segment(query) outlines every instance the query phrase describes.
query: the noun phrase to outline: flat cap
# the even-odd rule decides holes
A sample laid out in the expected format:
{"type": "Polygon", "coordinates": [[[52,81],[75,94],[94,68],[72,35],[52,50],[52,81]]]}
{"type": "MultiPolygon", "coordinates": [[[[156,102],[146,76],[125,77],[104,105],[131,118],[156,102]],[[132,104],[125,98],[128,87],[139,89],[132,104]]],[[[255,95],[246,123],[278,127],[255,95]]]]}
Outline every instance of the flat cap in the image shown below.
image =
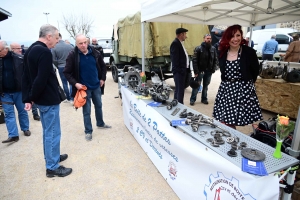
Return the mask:
{"type": "Polygon", "coordinates": [[[183,32],[188,32],[188,30],[184,28],[177,28],[176,30],[176,34],[185,33],[183,32]]]}

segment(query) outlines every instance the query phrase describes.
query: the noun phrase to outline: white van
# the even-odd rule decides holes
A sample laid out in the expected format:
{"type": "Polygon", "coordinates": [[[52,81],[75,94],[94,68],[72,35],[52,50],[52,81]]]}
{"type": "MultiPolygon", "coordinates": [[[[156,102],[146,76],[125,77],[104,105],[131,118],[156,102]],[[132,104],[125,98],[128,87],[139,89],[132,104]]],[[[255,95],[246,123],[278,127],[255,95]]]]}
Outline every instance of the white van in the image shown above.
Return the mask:
{"type": "MultiPolygon", "coordinates": [[[[254,49],[258,51],[257,52],[258,56],[262,54],[262,49],[266,41],[270,40],[272,35],[276,35],[276,40],[278,43],[278,53],[283,52],[284,52],[287,50],[289,43],[294,39],[288,34],[290,33],[298,31],[297,30],[290,28],[272,28],[274,29],[270,29],[256,30],[252,32],[252,40],[254,43],[254,49]]],[[[249,31],[245,36],[250,38],[250,33],[249,31]]]]}
{"type": "Polygon", "coordinates": [[[104,61],[107,67],[110,67],[110,63],[109,62],[110,56],[112,52],[112,43],[111,39],[98,39],[98,45],[102,47],[103,48],[104,56],[104,61]]]}

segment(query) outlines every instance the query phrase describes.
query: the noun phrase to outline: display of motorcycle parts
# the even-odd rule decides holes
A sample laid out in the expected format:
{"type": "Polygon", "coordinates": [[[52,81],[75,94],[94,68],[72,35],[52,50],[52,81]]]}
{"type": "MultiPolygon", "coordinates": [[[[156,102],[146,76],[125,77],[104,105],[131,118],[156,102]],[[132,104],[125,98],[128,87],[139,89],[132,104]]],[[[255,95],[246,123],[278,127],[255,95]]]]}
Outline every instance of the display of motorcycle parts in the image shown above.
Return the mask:
{"type": "Polygon", "coordinates": [[[133,90],[138,87],[141,81],[140,75],[137,70],[133,67],[128,67],[128,71],[124,76],[124,80],[126,87],[127,87],[133,90]]]}
{"type": "Polygon", "coordinates": [[[246,148],[241,151],[242,156],[250,160],[255,161],[261,161],[265,160],[265,156],[266,157],[264,153],[256,149],[248,148],[246,148]]]}
{"type": "Polygon", "coordinates": [[[176,99],[174,99],[170,102],[168,102],[167,109],[170,110],[174,107],[177,106],[178,102],[178,100],[176,99]]]}

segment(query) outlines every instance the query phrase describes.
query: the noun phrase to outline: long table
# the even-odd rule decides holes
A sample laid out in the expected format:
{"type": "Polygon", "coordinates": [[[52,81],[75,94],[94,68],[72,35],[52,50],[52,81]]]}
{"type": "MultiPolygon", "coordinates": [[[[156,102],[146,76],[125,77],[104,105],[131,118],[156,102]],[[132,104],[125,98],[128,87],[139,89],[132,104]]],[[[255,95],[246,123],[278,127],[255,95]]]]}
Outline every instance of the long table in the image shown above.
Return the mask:
{"type": "MultiPolygon", "coordinates": [[[[124,123],[128,129],[146,153],[161,174],[180,199],[224,199],[228,200],[233,199],[252,199],[278,199],[279,191],[279,178],[274,173],[280,170],[296,164],[298,160],[284,153],[282,159],[276,159],[272,156],[274,149],[218,122],[214,123],[228,131],[233,135],[240,138],[240,142],[246,142],[249,147],[262,151],[267,155],[264,163],[269,175],[265,176],[257,176],[241,171],[241,158],[240,150],[237,150],[237,157],[230,157],[226,154],[230,149],[230,144],[225,143],[219,147],[213,147],[206,140],[212,137],[210,134],[213,128],[206,126],[201,126],[197,132],[193,132],[190,126],[181,126],[177,128],[170,126],[170,121],[174,119],[179,119],[178,115],[172,116],[171,114],[174,109],[168,110],[164,107],[152,107],[148,105],[153,100],[144,100],[126,88],[121,87],[124,123]]],[[[192,109],[181,104],[176,105],[180,110],[187,109],[187,112],[200,113],[192,109]]]]}

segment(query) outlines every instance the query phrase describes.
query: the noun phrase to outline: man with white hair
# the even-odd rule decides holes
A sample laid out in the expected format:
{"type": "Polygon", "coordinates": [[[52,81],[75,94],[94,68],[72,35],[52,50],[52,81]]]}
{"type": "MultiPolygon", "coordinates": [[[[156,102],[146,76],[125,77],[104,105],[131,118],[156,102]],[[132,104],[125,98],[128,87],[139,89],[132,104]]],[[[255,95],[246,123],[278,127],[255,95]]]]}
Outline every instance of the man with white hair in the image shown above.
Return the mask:
{"type": "Polygon", "coordinates": [[[74,97],[77,91],[78,90],[82,89],[84,85],[87,87],[86,94],[87,92],[86,103],[83,107],[83,114],[85,130],[85,139],[88,141],[92,140],[92,134],[93,130],[91,120],[91,99],[94,105],[96,118],[96,123],[97,127],[104,129],[110,128],[112,127],[104,123],[103,119],[101,94],[105,93],[104,92],[104,85],[106,78],[106,66],[100,53],[96,51],[94,47],[88,45],[86,37],[83,35],[77,35],[75,39],[76,39],[76,46],[73,51],[71,51],[67,59],[66,64],[64,71],[64,75],[72,86],[72,96],[74,97]]]}
{"type": "Polygon", "coordinates": [[[9,47],[5,41],[0,40],[0,76],[2,80],[0,80],[0,99],[5,115],[5,123],[7,128],[8,134],[8,139],[1,142],[4,143],[16,142],[19,140],[19,136],[14,107],[16,107],[18,112],[18,117],[21,130],[23,131],[25,136],[30,136],[29,125],[28,113],[24,109],[24,104],[22,101],[21,83],[23,70],[23,56],[16,54],[13,52],[9,51],[9,47]]]}
{"type": "Polygon", "coordinates": [[[273,60],[273,56],[278,50],[278,42],[274,39],[276,39],[276,35],[272,35],[270,40],[266,41],[262,49],[262,55],[263,53],[262,58],[264,60],[268,60],[272,61],[273,60]]]}
{"type": "Polygon", "coordinates": [[[39,39],[29,47],[24,56],[24,70],[22,82],[23,101],[25,104],[25,110],[30,110],[34,102],[40,110],[41,120],[43,131],[43,142],[44,156],[46,163],[46,177],[52,177],[56,176],[60,177],[64,177],[72,173],[72,168],[66,168],[58,163],[61,162],[69,158],[67,154],[60,155],[60,141],[61,137],[60,116],[60,105],[61,101],[58,88],[59,84],[52,63],[52,54],[50,49],[55,47],[58,42],[59,36],[58,29],[50,24],[41,26],[39,34],[39,39]]]}
{"type": "MultiPolygon", "coordinates": [[[[15,42],[14,42],[10,44],[10,47],[13,52],[17,54],[22,55],[22,49],[20,44],[15,42]]],[[[33,119],[39,121],[40,121],[40,117],[38,113],[38,110],[35,104],[32,105],[32,109],[33,119]]]]}

